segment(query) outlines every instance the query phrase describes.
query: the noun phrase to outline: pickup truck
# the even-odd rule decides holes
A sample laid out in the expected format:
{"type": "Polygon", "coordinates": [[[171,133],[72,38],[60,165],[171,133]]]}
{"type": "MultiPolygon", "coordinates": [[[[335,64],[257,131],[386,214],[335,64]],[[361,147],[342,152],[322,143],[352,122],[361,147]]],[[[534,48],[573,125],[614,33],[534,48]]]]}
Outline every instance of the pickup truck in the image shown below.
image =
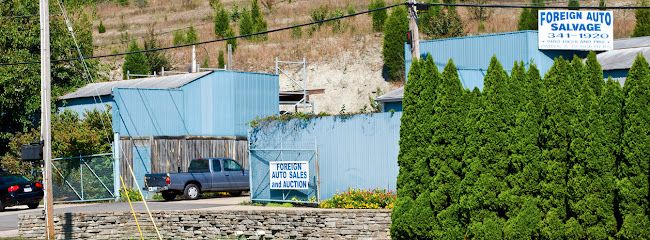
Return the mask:
{"type": "Polygon", "coordinates": [[[228,192],[233,196],[239,196],[244,191],[249,191],[249,172],[245,170],[235,161],[231,159],[221,158],[208,158],[204,159],[195,159],[191,161],[187,172],[171,173],[154,173],[145,175],[145,185],[144,189],[153,192],[160,192],[163,198],[167,201],[174,200],[178,195],[182,195],[187,199],[194,200],[199,198],[202,192],[228,192]]]}

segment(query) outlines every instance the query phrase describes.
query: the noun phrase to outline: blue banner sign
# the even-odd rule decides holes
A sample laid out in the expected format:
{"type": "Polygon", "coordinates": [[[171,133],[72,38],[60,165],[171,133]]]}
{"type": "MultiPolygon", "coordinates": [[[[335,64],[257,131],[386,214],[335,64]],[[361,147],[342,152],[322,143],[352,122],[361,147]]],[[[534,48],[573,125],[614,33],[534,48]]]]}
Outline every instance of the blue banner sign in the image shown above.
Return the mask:
{"type": "Polygon", "coordinates": [[[538,13],[539,49],[546,50],[583,50],[604,51],[613,49],[613,28],[614,20],[612,11],[583,11],[561,10],[540,10],[538,13]]]}

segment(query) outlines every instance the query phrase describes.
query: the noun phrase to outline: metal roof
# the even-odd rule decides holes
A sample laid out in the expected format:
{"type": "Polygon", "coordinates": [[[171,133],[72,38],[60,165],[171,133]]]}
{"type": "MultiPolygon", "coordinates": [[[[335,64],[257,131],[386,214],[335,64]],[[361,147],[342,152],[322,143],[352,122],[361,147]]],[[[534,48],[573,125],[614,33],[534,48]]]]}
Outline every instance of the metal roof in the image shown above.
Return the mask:
{"type": "Polygon", "coordinates": [[[404,87],[400,87],[400,88],[390,91],[383,95],[376,98],[376,101],[383,102],[397,102],[402,101],[404,92],[404,87]]]}
{"type": "Polygon", "coordinates": [[[622,49],[633,48],[646,47],[650,47],[650,36],[645,36],[647,37],[639,37],[623,39],[618,39],[614,41],[614,49],[622,49]]]}
{"type": "Polygon", "coordinates": [[[114,88],[129,88],[152,89],[171,89],[178,88],[213,72],[211,70],[206,72],[202,72],[154,77],[142,78],[130,80],[114,81],[96,83],[92,83],[78,89],[59,98],[61,100],[99,96],[111,95],[114,88]]]}
{"type": "Polygon", "coordinates": [[[646,59],[650,59],[650,46],[646,47],[631,48],[621,49],[617,49],[601,53],[597,55],[598,62],[601,64],[602,69],[606,71],[609,70],[630,69],[633,64],[638,54],[642,54],[646,59]]]}

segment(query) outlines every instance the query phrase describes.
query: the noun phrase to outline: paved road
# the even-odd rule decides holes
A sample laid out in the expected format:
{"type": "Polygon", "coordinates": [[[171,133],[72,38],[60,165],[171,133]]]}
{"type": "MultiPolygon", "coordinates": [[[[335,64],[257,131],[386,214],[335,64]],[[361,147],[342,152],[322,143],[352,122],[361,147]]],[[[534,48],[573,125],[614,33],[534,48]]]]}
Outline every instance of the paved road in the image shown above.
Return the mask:
{"type": "MultiPolygon", "coordinates": [[[[227,197],[203,199],[191,201],[187,200],[178,200],[169,202],[155,201],[148,202],[149,209],[152,211],[178,210],[191,210],[212,208],[231,207],[239,204],[250,199],[247,195],[243,197],[227,197]]],[[[70,213],[114,212],[125,212],[130,211],[129,203],[117,202],[115,203],[100,203],[78,204],[59,204],[55,205],[55,214],[70,213]]],[[[36,209],[29,209],[25,206],[8,207],[4,212],[0,212],[0,237],[16,235],[17,233],[19,216],[29,214],[42,214],[43,209],[41,205],[36,209]]],[[[142,202],[133,203],[136,211],[146,211],[142,202]]]]}

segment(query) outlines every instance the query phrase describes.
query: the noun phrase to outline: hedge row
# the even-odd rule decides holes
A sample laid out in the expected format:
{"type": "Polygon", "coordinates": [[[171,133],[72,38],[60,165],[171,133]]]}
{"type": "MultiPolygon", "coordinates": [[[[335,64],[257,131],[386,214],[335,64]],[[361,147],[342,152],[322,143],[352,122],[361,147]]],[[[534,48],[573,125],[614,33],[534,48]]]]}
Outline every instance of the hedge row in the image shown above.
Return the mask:
{"type": "Polygon", "coordinates": [[[543,80],[534,64],[526,71],[524,63],[516,63],[509,75],[494,57],[487,71],[483,92],[464,90],[452,60],[440,74],[431,57],[413,63],[405,89],[404,106],[400,136],[398,199],[393,213],[392,238],[399,239],[604,239],[610,238],[629,239],[650,238],[649,182],[650,178],[650,70],[645,58],[638,56],[623,87],[614,80],[603,81],[603,73],[592,52],[584,63],[577,57],[570,61],[558,58],[543,80]]]}

